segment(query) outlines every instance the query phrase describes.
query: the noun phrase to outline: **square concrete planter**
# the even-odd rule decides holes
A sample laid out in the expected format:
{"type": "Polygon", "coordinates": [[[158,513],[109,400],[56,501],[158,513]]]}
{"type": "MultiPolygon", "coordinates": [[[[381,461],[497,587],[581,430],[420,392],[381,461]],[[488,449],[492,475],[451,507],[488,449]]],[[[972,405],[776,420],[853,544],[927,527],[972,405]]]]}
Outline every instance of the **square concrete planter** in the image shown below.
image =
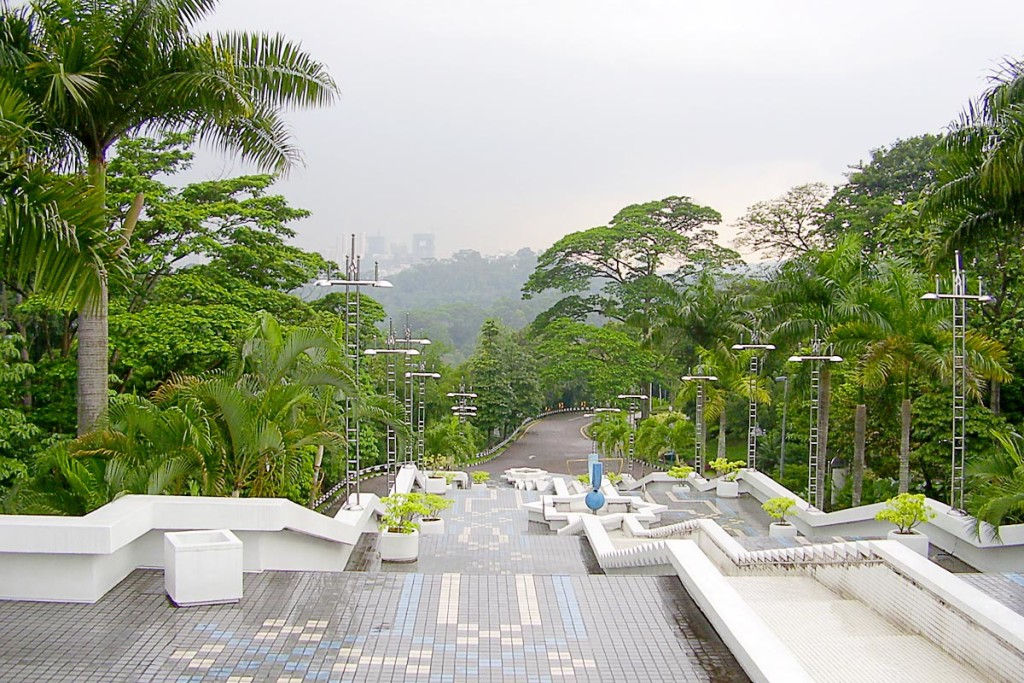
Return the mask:
{"type": "Polygon", "coordinates": [[[243,558],[242,543],[231,531],[227,529],[177,532],[164,533],[165,590],[174,604],[180,607],[238,602],[242,596],[242,574],[243,558]]]}
{"type": "Polygon", "coordinates": [[[447,482],[443,477],[426,477],[426,485],[425,492],[429,494],[445,495],[449,489],[447,482]]]}
{"type": "Polygon", "coordinates": [[[716,483],[716,493],[717,497],[726,498],[737,498],[739,495],[739,481],[730,481],[723,479],[718,479],[716,483]]]}
{"type": "Polygon", "coordinates": [[[890,531],[887,535],[887,539],[896,541],[902,544],[911,550],[926,558],[928,557],[930,545],[930,541],[928,536],[913,528],[909,534],[902,534],[897,530],[890,531]]]}

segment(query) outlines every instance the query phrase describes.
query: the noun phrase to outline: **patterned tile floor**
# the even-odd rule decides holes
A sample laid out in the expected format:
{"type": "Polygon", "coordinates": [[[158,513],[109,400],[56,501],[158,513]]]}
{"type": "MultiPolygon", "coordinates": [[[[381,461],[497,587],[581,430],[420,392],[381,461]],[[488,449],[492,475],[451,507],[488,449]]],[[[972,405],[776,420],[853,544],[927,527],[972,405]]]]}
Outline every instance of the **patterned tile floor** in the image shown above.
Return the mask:
{"type": "Polygon", "coordinates": [[[747,681],[738,664],[675,577],[597,575],[578,538],[536,534],[515,504],[531,494],[503,488],[455,494],[456,505],[444,513],[447,534],[425,539],[421,560],[414,565],[373,567],[373,550],[366,546],[350,563],[371,570],[336,573],[269,572],[244,576],[244,597],[239,604],[177,609],[167,602],[160,571],[136,571],[95,605],[0,602],[0,680],[9,683],[44,681],[174,682],[179,683],[288,681],[467,683],[471,681],[521,681],[527,683],[555,683],[563,681],[747,681]]]}

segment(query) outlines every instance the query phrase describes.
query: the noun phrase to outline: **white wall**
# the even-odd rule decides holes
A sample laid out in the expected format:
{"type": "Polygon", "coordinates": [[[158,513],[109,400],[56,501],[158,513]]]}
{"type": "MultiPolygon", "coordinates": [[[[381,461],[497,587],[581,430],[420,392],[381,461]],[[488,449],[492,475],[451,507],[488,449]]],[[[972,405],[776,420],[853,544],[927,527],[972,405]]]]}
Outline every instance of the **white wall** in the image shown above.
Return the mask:
{"type": "Polygon", "coordinates": [[[382,508],[375,496],[363,496],[364,511],[348,511],[332,519],[283,499],[246,499],[158,496],[125,496],[81,518],[18,515],[0,516],[0,599],[81,602],[95,602],[136,568],[163,568],[163,532],[205,529],[231,529],[243,542],[243,571],[285,570],[306,571],[343,571],[352,549],[364,530],[376,530],[376,517],[382,508]]]}

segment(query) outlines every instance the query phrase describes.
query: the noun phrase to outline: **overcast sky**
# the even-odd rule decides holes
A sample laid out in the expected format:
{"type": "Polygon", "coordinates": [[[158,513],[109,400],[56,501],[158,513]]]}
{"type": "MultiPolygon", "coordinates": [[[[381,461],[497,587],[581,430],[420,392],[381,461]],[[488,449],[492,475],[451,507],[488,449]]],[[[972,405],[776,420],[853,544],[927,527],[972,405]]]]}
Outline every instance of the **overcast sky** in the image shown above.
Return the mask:
{"type": "MultiPolygon", "coordinates": [[[[629,0],[223,0],[211,27],[282,32],[327,64],[343,95],[333,108],[288,114],[307,164],[276,186],[294,205],[311,210],[314,216],[298,225],[298,244],[336,259],[345,233],[385,234],[391,241],[406,242],[414,232],[434,232],[440,257],[465,247],[487,253],[547,247],[564,234],[606,223],[623,205],[683,194],[724,214],[723,244],[733,237],[728,225],[755,202],[777,197],[794,185],[815,181],[838,184],[849,166],[899,138],[940,131],[986,86],[986,79],[1005,58],[1024,57],[1024,1],[821,2],[629,0]]],[[[237,161],[204,156],[195,171],[204,176],[237,174],[247,170],[237,161]]]]}

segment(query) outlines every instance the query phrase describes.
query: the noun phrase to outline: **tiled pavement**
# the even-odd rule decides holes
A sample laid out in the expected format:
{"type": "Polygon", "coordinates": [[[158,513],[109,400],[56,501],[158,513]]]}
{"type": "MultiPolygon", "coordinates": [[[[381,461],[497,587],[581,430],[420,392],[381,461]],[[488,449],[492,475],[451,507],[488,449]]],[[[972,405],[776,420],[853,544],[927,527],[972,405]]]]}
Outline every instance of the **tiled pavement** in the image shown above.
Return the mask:
{"type": "Polygon", "coordinates": [[[244,597],[239,604],[178,609],[168,604],[160,571],[137,571],[95,605],[0,602],[0,680],[9,683],[44,681],[174,681],[179,683],[265,681],[422,681],[428,683],[495,681],[554,683],[562,681],[746,681],[741,669],[676,578],[594,575],[577,538],[532,534],[524,513],[513,506],[526,493],[504,488],[481,493],[458,493],[455,507],[446,512],[447,535],[426,539],[414,573],[371,571],[328,573],[269,572],[244,576],[244,597]]]}
{"type": "Polygon", "coordinates": [[[1024,574],[1020,573],[960,573],[959,577],[1002,603],[1019,614],[1024,615],[1024,574]]]}

